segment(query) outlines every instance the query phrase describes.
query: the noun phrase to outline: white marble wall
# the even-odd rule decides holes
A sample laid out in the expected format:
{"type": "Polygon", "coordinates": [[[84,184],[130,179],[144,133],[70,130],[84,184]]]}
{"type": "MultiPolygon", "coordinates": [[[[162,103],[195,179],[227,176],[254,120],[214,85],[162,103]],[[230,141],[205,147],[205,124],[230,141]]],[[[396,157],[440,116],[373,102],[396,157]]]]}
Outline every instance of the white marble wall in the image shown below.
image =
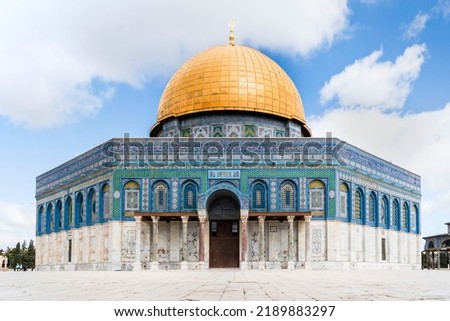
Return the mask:
{"type": "MultiPolygon", "coordinates": [[[[137,261],[145,269],[149,269],[152,258],[152,223],[146,220],[141,223],[140,237],[135,221],[112,221],[107,223],[40,236],[36,240],[36,262],[38,270],[133,270],[137,261]],[[72,261],[68,262],[68,240],[72,240],[72,261]],[[136,242],[140,239],[140,247],[136,242]]],[[[420,235],[401,232],[337,221],[311,221],[310,226],[310,261],[312,269],[355,268],[420,268],[420,235]],[[381,245],[382,239],[386,239],[386,260],[382,260],[381,245]]],[[[263,259],[266,268],[287,268],[289,259],[288,222],[276,220],[265,221],[265,248],[263,259]]],[[[182,223],[178,221],[159,221],[158,245],[157,249],[159,268],[180,268],[182,256],[182,223]]],[[[259,221],[248,221],[248,243],[247,256],[248,268],[260,268],[259,237],[259,221]]],[[[294,249],[293,259],[297,269],[305,266],[306,231],[304,221],[294,221],[294,249]]],[[[188,221],[187,258],[189,268],[198,268],[199,252],[199,227],[197,221],[188,221]]],[[[209,224],[205,223],[205,260],[207,268],[209,259],[209,224]]]]}

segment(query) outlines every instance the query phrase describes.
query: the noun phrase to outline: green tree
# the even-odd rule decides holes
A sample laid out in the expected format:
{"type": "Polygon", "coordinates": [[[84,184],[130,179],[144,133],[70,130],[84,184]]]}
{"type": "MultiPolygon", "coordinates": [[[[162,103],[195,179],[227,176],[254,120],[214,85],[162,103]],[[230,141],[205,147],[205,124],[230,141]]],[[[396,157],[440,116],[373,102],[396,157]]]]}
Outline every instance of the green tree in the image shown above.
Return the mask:
{"type": "Polygon", "coordinates": [[[21,245],[19,241],[14,248],[10,248],[8,247],[6,251],[6,255],[8,259],[8,263],[9,267],[14,268],[18,265],[22,264],[21,263],[21,245]]]}
{"type": "Polygon", "coordinates": [[[33,240],[30,240],[30,241],[25,253],[26,263],[25,263],[28,269],[34,270],[35,266],[35,248],[33,240]]]}
{"type": "Polygon", "coordinates": [[[24,240],[21,245],[19,241],[13,249],[8,247],[5,253],[8,259],[8,267],[15,269],[16,267],[21,266],[24,268],[31,269],[33,270],[35,267],[35,248],[33,240],[30,240],[29,244],[24,240]]]}

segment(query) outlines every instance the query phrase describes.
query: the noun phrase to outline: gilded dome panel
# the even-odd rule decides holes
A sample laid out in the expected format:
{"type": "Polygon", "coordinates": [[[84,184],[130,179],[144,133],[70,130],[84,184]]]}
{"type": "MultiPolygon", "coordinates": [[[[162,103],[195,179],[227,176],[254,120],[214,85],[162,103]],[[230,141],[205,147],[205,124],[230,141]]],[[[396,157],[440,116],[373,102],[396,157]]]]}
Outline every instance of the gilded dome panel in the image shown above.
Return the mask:
{"type": "Polygon", "coordinates": [[[304,110],[300,96],[293,82],[280,66],[263,54],[252,48],[241,46],[224,45],[209,49],[199,54],[184,64],[174,75],[167,85],[161,98],[158,111],[157,122],[160,123],[166,119],[194,113],[212,111],[245,111],[276,115],[284,118],[297,120],[306,125],[304,110]]]}

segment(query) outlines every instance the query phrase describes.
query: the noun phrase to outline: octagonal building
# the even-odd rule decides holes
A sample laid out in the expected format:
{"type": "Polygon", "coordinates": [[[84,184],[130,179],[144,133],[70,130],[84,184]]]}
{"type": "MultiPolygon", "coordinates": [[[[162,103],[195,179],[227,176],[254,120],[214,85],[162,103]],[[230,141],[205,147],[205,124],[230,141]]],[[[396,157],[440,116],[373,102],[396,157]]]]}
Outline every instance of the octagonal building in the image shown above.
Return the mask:
{"type": "Polygon", "coordinates": [[[165,88],[159,104],[156,123],[151,126],[149,138],[114,138],[36,178],[36,267],[40,270],[125,270],[234,268],[247,269],[279,269],[420,268],[420,180],[419,176],[336,138],[313,138],[307,123],[301,98],[293,82],[278,64],[257,50],[235,44],[232,40],[229,44],[208,49],[189,60],[175,73],[165,88]]]}

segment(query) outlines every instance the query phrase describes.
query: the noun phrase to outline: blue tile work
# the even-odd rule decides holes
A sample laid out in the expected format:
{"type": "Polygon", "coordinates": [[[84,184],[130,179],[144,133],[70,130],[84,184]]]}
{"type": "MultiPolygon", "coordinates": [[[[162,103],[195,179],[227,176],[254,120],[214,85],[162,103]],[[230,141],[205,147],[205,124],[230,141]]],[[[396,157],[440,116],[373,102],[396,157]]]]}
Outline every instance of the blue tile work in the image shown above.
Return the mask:
{"type": "Polygon", "coordinates": [[[147,211],[149,208],[149,178],[143,178],[142,183],[143,181],[142,190],[142,205],[143,211],[147,211]]]}
{"type": "Polygon", "coordinates": [[[101,224],[106,222],[110,219],[104,216],[105,206],[100,199],[101,189],[105,184],[109,184],[109,181],[102,181],[96,184],[77,189],[72,189],[66,190],[62,195],[61,191],[57,191],[59,196],[49,201],[38,201],[36,223],[36,235],[46,234],[79,227],[101,224]],[[96,217],[93,217],[91,210],[93,201],[95,201],[96,217]],[[82,205],[77,204],[77,198],[80,195],[83,199],[82,205]],[[95,192],[95,199],[89,199],[90,192],[95,192]],[[80,211],[82,211],[84,216],[83,222],[79,220],[80,211]],[[72,212],[72,223],[69,222],[69,213],[72,212]],[[61,220],[61,225],[58,225],[58,215],[61,220]],[[60,213],[57,212],[58,206],[60,202],[60,213]],[[68,203],[69,198],[71,201],[71,207],[68,203]],[[42,214],[40,212],[42,208],[42,214]]]}
{"type": "Polygon", "coordinates": [[[235,112],[231,113],[221,113],[215,112],[213,113],[198,113],[194,115],[189,115],[171,120],[164,123],[160,132],[153,134],[158,137],[167,137],[180,136],[185,137],[191,134],[195,137],[230,137],[235,134],[239,137],[263,137],[267,136],[274,137],[283,137],[287,136],[294,137],[302,137],[301,123],[297,122],[287,121],[278,117],[255,113],[251,114],[235,112]],[[230,128],[237,128],[240,130],[234,131],[230,128]]]}
{"type": "Polygon", "coordinates": [[[277,185],[277,178],[270,178],[270,210],[272,211],[276,210],[278,206],[277,199],[277,190],[278,192],[277,185]]]}
{"type": "MultiPolygon", "coordinates": [[[[251,184],[257,180],[263,181],[267,186],[268,211],[281,211],[280,184],[288,178],[296,185],[296,211],[309,211],[309,181],[319,179],[325,184],[323,216],[312,217],[316,220],[338,220],[391,228],[389,218],[383,223],[378,222],[379,216],[372,222],[367,221],[367,214],[358,220],[353,218],[351,208],[346,218],[337,213],[340,206],[339,187],[341,182],[346,182],[350,188],[350,202],[353,208],[356,188],[360,189],[364,197],[363,213],[368,214],[368,197],[373,191],[376,196],[378,213],[382,197],[387,197],[390,208],[394,199],[398,199],[401,207],[405,201],[410,210],[415,205],[418,209],[416,230],[411,228],[411,213],[407,219],[407,225],[400,230],[420,234],[420,177],[335,138],[248,138],[244,139],[212,138],[198,139],[152,138],[112,139],[80,156],[38,177],[36,181],[37,213],[42,204],[45,211],[49,202],[56,203],[62,190],[74,190],[72,202],[76,201],[76,192],[82,191],[85,216],[88,187],[78,188],[87,181],[106,173],[111,173],[112,220],[133,220],[132,215],[124,216],[124,184],[129,180],[135,180],[140,186],[140,211],[153,212],[152,187],[157,180],[163,180],[168,185],[168,211],[179,212],[181,208],[183,183],[191,179],[198,188],[198,208],[204,207],[208,197],[218,189],[227,189],[238,195],[242,208],[251,208],[251,184]]],[[[100,194],[100,185],[96,185],[97,199],[100,194]]],[[[38,217],[38,225],[43,219],[38,217]]],[[[100,221],[86,224],[96,224],[100,221]]]]}

